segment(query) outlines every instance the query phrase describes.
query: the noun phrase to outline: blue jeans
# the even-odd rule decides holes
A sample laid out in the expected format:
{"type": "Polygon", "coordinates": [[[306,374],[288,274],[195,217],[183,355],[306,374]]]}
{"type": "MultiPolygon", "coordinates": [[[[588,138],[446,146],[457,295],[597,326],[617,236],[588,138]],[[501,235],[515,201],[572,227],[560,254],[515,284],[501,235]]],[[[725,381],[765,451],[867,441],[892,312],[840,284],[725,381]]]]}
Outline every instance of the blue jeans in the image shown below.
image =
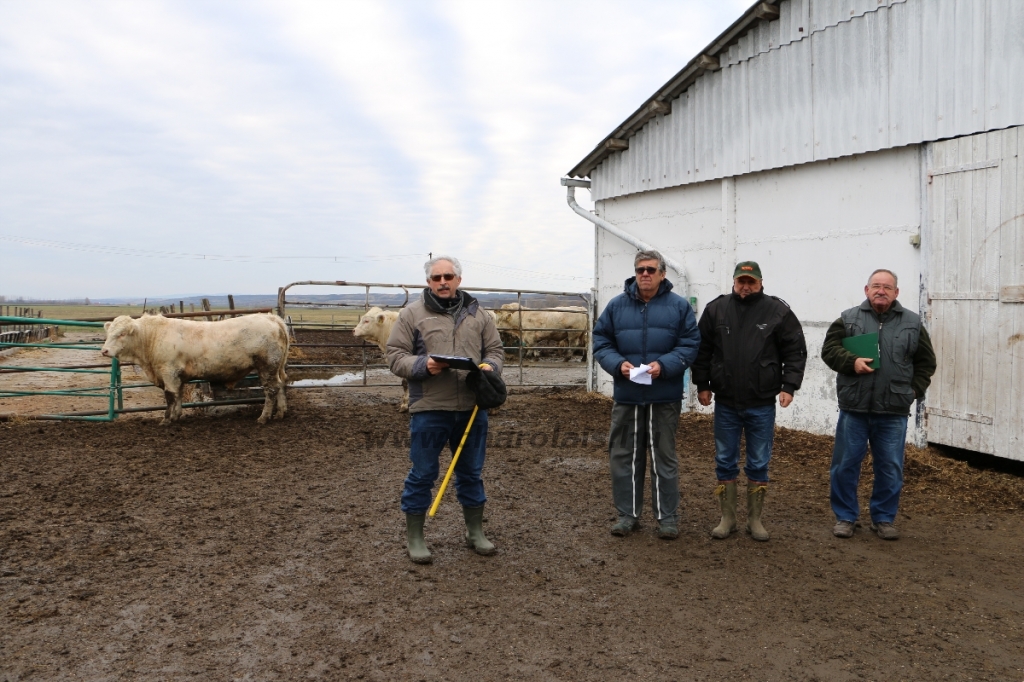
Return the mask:
{"type": "Polygon", "coordinates": [[[714,434],[716,445],[716,476],[719,482],[736,481],[739,477],[739,450],[741,435],[745,430],[746,440],[746,458],[744,473],[750,483],[765,483],[769,481],[768,470],[772,452],[776,411],[775,405],[738,410],[723,404],[716,402],[714,414],[714,434]]]}
{"type": "Polygon", "coordinates": [[[857,493],[862,464],[870,442],[874,475],[874,480],[870,506],[871,520],[876,523],[893,522],[897,513],[903,481],[903,465],[908,416],[861,413],[840,410],[830,473],[830,497],[832,509],[838,521],[854,522],[858,519],[860,510],[857,493]]]}
{"type": "MultiPolygon", "coordinates": [[[[405,480],[401,501],[401,510],[408,514],[425,514],[431,503],[431,490],[439,474],[439,456],[446,443],[454,455],[464,434],[472,411],[437,411],[413,412],[410,421],[410,458],[412,466],[405,480]]],[[[479,410],[455,468],[454,476],[457,499],[463,507],[474,508],[483,506],[486,501],[481,475],[485,457],[488,422],[488,416],[486,410],[479,410]]]]}

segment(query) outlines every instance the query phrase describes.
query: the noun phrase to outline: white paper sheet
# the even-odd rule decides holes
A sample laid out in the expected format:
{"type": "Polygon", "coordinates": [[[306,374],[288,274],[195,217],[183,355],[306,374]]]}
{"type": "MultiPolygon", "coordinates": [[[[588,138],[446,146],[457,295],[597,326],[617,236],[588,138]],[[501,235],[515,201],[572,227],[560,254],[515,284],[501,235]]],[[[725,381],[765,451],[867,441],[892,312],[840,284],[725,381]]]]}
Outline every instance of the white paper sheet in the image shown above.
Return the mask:
{"type": "Polygon", "coordinates": [[[652,383],[652,378],[650,374],[648,374],[648,370],[650,370],[650,365],[643,364],[630,370],[630,380],[638,384],[651,385],[652,383]]]}

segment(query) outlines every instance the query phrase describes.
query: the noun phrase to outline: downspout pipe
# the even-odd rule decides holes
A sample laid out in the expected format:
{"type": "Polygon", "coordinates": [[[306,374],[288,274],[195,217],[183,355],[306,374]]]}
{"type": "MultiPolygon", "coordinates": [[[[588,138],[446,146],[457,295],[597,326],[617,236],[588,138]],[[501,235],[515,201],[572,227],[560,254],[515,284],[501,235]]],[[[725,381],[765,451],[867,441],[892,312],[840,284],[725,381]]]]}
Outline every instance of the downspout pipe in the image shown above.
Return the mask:
{"type": "MultiPolygon", "coordinates": [[[[627,233],[618,227],[580,206],[575,199],[575,191],[576,187],[590,188],[591,184],[589,180],[562,178],[560,183],[567,188],[567,202],[572,210],[589,221],[639,250],[659,250],[647,243],[627,233]]],[[[684,298],[689,296],[689,286],[687,277],[683,266],[662,253],[666,266],[675,271],[678,275],[676,282],[684,298]]]]}

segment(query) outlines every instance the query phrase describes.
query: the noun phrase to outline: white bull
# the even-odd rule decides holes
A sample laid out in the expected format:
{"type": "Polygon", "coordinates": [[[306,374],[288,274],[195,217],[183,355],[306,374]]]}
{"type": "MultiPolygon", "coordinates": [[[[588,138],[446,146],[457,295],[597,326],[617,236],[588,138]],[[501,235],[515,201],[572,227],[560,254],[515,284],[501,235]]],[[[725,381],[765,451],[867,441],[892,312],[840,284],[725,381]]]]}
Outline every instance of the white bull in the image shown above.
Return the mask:
{"type": "Polygon", "coordinates": [[[558,307],[552,310],[530,310],[523,308],[517,303],[510,303],[502,306],[497,313],[497,325],[500,332],[515,343],[527,348],[538,346],[549,346],[570,347],[569,355],[585,345],[587,340],[587,308],[580,306],[568,306],[558,307]]]}
{"type": "MultiPolygon", "coordinates": [[[[397,311],[385,311],[378,307],[372,307],[360,318],[359,322],[353,331],[354,336],[376,344],[386,359],[386,345],[392,329],[399,316],[397,311]]],[[[403,397],[399,408],[399,412],[407,412],[409,407],[408,384],[404,378],[402,382],[403,390],[403,397]]]]}
{"type": "Polygon", "coordinates": [[[115,357],[123,363],[132,363],[140,367],[151,382],[164,391],[167,407],[162,425],[181,418],[182,388],[187,382],[197,379],[226,384],[230,387],[255,369],[265,392],[264,408],[257,422],[262,424],[272,417],[283,418],[286,412],[285,386],[287,379],[285,371],[289,346],[289,337],[285,323],[277,316],[270,314],[255,314],[213,322],[201,322],[146,315],[138,319],[123,315],[104,325],[107,336],[101,351],[104,356],[115,357]]]}

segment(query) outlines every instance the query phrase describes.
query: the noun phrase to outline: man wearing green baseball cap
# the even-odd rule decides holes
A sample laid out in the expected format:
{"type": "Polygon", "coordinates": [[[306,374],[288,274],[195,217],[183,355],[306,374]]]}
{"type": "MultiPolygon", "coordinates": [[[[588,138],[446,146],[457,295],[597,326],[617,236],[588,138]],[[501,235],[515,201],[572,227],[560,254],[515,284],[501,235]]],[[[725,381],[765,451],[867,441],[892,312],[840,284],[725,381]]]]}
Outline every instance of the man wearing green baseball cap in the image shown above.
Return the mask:
{"type": "Polygon", "coordinates": [[[755,261],[743,261],[735,267],[733,291],[708,303],[700,319],[701,344],[692,371],[700,403],[706,407],[715,401],[714,422],[716,475],[718,482],[715,492],[719,499],[722,512],[721,522],[712,532],[713,538],[724,539],[736,531],[737,484],[739,477],[739,446],[742,433],[746,434],[747,530],[755,540],[766,541],[771,537],[760,521],[768,482],[768,468],[772,450],[776,412],[776,395],[782,408],[788,407],[802,382],[806,359],[806,344],[800,323],[784,300],[764,294],[761,270],[755,261]]]}

